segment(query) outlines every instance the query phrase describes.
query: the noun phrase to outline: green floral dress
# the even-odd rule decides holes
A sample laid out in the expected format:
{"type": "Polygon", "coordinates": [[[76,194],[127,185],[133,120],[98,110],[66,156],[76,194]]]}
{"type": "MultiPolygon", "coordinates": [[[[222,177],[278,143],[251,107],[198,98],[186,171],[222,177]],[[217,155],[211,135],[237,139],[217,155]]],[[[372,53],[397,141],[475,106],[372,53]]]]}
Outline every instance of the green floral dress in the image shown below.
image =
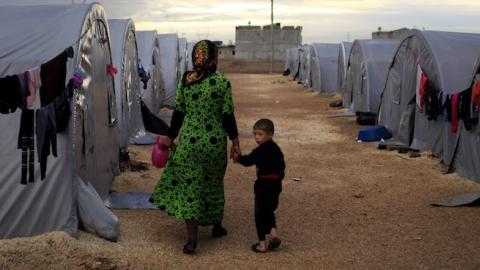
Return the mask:
{"type": "Polygon", "coordinates": [[[223,74],[213,73],[198,83],[184,87],[181,79],[178,85],[175,101],[175,109],[185,114],[184,120],[181,131],[179,144],[174,146],[162,176],[152,195],[154,205],[168,214],[180,219],[190,219],[198,221],[204,225],[222,222],[224,210],[224,191],[223,180],[228,160],[227,155],[227,135],[222,122],[224,113],[233,114],[233,108],[231,86],[227,78],[223,74]]]}

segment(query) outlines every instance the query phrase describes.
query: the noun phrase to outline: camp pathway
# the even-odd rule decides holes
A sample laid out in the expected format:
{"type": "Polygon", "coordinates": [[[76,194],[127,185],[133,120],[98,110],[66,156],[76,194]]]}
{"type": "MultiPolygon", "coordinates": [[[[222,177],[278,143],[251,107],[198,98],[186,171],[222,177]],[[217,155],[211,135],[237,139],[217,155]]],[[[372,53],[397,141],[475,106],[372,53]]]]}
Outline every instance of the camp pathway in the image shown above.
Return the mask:
{"type": "MultiPolygon", "coordinates": [[[[266,254],[254,254],[249,246],[256,241],[253,214],[253,184],[256,169],[229,163],[225,178],[226,203],[224,224],[230,233],[223,239],[211,239],[211,228],[201,228],[199,246],[195,256],[184,255],[181,251],[184,241],[184,223],[169,217],[156,210],[126,210],[114,211],[121,221],[119,243],[112,243],[82,232],[78,240],[61,233],[54,233],[37,237],[0,241],[0,268],[26,268],[49,269],[54,268],[83,269],[104,263],[113,265],[120,269],[176,269],[182,268],[211,269],[438,269],[474,269],[480,267],[480,259],[477,255],[480,245],[480,213],[478,208],[434,208],[429,205],[443,198],[465,192],[480,191],[480,185],[465,180],[453,174],[443,175],[438,161],[427,154],[414,158],[393,152],[381,151],[355,140],[359,128],[352,117],[328,118],[327,114],[338,111],[327,106],[336,97],[319,95],[280,75],[227,74],[233,86],[235,108],[242,150],[245,154],[255,147],[252,135],[252,125],[258,118],[271,118],[275,124],[275,139],[284,152],[287,168],[277,213],[279,230],[283,241],[280,250],[266,254]]],[[[117,191],[152,191],[162,172],[150,166],[149,171],[124,173],[115,180],[113,189],[117,191]]],[[[132,159],[149,163],[151,147],[136,146],[131,148],[132,159]]]]}

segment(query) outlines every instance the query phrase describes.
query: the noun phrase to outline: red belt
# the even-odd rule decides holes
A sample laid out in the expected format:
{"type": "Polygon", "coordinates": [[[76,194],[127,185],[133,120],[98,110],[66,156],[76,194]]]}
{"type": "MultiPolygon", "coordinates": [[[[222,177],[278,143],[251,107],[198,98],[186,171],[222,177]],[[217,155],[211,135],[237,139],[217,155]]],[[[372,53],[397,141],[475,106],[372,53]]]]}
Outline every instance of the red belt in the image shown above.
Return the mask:
{"type": "Polygon", "coordinates": [[[267,174],[269,175],[264,175],[259,177],[259,179],[266,180],[278,180],[280,179],[280,175],[276,174],[267,174]]]}

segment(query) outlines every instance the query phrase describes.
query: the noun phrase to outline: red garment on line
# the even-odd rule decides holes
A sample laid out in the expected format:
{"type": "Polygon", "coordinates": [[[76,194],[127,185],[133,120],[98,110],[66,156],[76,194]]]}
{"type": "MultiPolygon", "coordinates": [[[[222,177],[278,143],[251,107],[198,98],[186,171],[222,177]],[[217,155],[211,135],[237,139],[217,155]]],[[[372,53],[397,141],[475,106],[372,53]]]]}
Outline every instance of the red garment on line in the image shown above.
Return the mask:
{"type": "Polygon", "coordinates": [[[456,93],[458,94],[453,94],[451,98],[452,119],[451,129],[452,133],[456,134],[459,125],[458,112],[458,106],[460,93],[456,93]]]}
{"type": "Polygon", "coordinates": [[[480,109],[480,80],[477,80],[472,88],[472,92],[471,99],[474,106],[478,109],[480,109]]]}

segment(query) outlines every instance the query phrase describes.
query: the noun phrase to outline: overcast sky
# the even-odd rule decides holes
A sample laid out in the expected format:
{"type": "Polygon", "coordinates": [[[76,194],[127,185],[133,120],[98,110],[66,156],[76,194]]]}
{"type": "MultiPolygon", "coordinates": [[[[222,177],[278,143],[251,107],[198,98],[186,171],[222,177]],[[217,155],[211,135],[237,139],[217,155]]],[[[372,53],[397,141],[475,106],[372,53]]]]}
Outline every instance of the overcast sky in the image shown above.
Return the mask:
{"type": "MultiPolygon", "coordinates": [[[[279,22],[283,25],[303,26],[303,43],[320,42],[337,42],[349,39],[351,41],[357,38],[369,38],[371,32],[381,26],[383,30],[390,30],[403,27],[433,30],[480,33],[480,0],[303,0],[274,0],[275,22],[279,22]]],[[[136,25],[137,30],[146,30],[157,29],[160,33],[175,32],[191,40],[207,38],[214,40],[235,41],[235,25],[247,25],[249,21],[254,25],[264,25],[270,23],[270,0],[245,0],[241,1],[221,0],[98,0],[105,8],[109,18],[132,18],[136,25]]],[[[72,4],[72,0],[0,0],[0,5],[13,4],[17,5],[40,4],[72,4]]],[[[74,0],[78,3],[84,0],[74,0]]]]}

